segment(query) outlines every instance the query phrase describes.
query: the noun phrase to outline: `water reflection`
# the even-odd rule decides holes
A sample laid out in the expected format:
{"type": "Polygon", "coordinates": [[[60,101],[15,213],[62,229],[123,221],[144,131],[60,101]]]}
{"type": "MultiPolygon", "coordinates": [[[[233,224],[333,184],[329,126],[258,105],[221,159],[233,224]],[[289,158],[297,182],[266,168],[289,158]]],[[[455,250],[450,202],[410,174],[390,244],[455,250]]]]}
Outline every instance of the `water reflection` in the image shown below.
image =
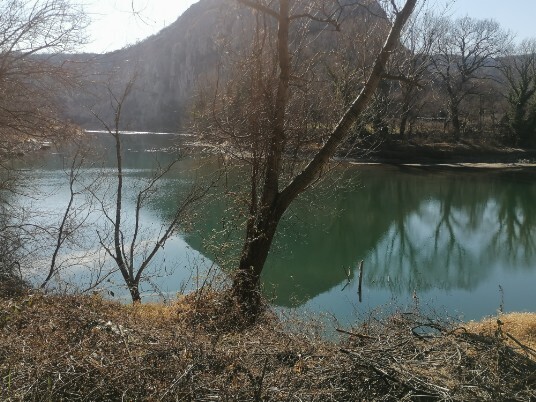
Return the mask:
{"type": "MultiPolygon", "coordinates": [[[[60,269],[51,284],[53,288],[62,289],[66,286],[80,290],[91,288],[98,282],[98,289],[105,289],[116,298],[128,301],[128,293],[119,274],[113,273],[115,266],[100,243],[111,231],[108,220],[102,208],[114,208],[116,189],[115,150],[112,136],[105,133],[90,134],[83,145],[88,148],[75,185],[76,195],[73,204],[72,225],[76,224],[77,230],[74,237],[63,245],[57,259],[60,269]],[[78,220],[82,215],[84,223],[78,226],[78,220]]],[[[122,219],[124,223],[122,231],[126,239],[131,238],[134,228],[136,197],[140,189],[145,187],[154,173],[154,168],[167,166],[172,161],[178,161],[168,173],[158,182],[150,204],[140,211],[140,226],[137,234],[139,255],[134,258],[139,260],[158,239],[166,222],[196,182],[201,163],[198,159],[193,159],[183,152],[179,152],[182,138],[176,135],[126,135],[122,137],[123,155],[123,200],[122,219]]],[[[57,221],[63,214],[70,196],[67,178],[73,155],[80,145],[68,144],[51,152],[38,153],[31,159],[20,161],[26,189],[17,201],[21,209],[32,211],[25,224],[43,228],[58,227],[57,221]]],[[[183,232],[167,241],[165,251],[156,255],[146,273],[141,288],[145,300],[173,297],[179,291],[195,287],[200,275],[212,266],[211,262],[184,241],[183,232]]],[[[56,241],[52,229],[36,233],[30,257],[22,265],[31,272],[30,280],[37,285],[41,283],[46,273],[43,268],[50,264],[50,257],[56,241]]]]}
{"type": "MultiPolygon", "coordinates": [[[[453,290],[474,290],[483,284],[489,283],[491,293],[496,294],[497,284],[489,281],[513,272],[524,273],[527,281],[535,282],[535,221],[536,171],[485,172],[457,171],[441,171],[388,167],[369,167],[348,171],[347,175],[359,175],[361,185],[324,199],[323,208],[311,212],[306,199],[294,210],[296,220],[304,220],[314,215],[314,224],[303,226],[308,231],[290,241],[287,233],[280,233],[285,239],[285,246],[277,251],[269,261],[264,280],[276,286],[277,304],[288,307],[297,300],[303,303],[346,282],[345,268],[351,268],[353,277],[357,276],[358,261],[365,260],[364,285],[370,290],[387,290],[391,293],[408,296],[415,291],[436,294],[453,290]]],[[[532,294],[527,294],[527,309],[536,307],[532,294]]]]}
{"type": "MultiPolygon", "coordinates": [[[[357,302],[357,272],[359,261],[364,260],[363,303],[360,308],[372,308],[393,298],[408,299],[415,293],[454,310],[464,311],[471,318],[493,313],[499,304],[498,285],[502,286],[506,300],[505,307],[512,310],[536,310],[536,299],[533,294],[536,277],[535,229],[536,225],[536,170],[485,171],[384,166],[353,166],[345,169],[341,179],[303,196],[288,212],[278,232],[273,252],[268,260],[263,279],[267,293],[274,298],[274,304],[286,307],[300,305],[314,310],[331,311],[339,317],[349,315],[357,302]]],[[[221,187],[192,218],[192,230],[176,239],[167,246],[160,263],[186,269],[191,257],[183,255],[188,252],[198,258],[205,256],[223,266],[229,260],[231,268],[240,249],[242,233],[230,214],[236,212],[223,193],[241,182],[240,172],[229,173],[221,187]]],[[[165,180],[147,218],[157,224],[171,211],[188,184],[218,168],[218,162],[211,159],[185,158],[173,175],[165,180]]],[[[163,163],[174,155],[166,152],[154,153],[143,151],[149,149],[168,149],[172,144],[172,137],[127,136],[125,140],[127,176],[143,178],[156,163],[163,163]]],[[[170,293],[187,274],[162,280],[170,293]]],[[[61,177],[61,157],[41,165],[52,172],[56,169],[61,177]]],[[[114,148],[106,146],[106,136],[98,139],[104,142],[102,154],[110,154],[114,148]]],[[[199,265],[210,266],[210,260],[199,265]]]]}
{"type": "MultiPolygon", "coordinates": [[[[186,135],[172,134],[158,134],[154,135],[140,134],[124,134],[121,139],[123,151],[123,165],[125,169],[144,171],[152,169],[159,165],[165,166],[176,158],[179,152],[187,150],[183,146],[186,135]]],[[[64,144],[50,153],[46,152],[36,155],[31,161],[22,160],[26,167],[29,161],[33,168],[42,168],[48,170],[64,169],[69,167],[70,158],[80,147],[92,151],[83,165],[87,167],[94,163],[96,167],[115,167],[115,140],[109,133],[96,131],[85,134],[84,138],[78,143],[64,144]]]]}
{"type": "MultiPolygon", "coordinates": [[[[449,307],[462,300],[469,306],[458,306],[463,310],[474,310],[473,316],[492,313],[497,306],[498,285],[503,285],[518,301],[509,305],[513,309],[536,309],[536,302],[531,293],[522,293],[526,283],[536,283],[535,222],[536,170],[485,171],[377,166],[363,166],[347,169],[340,181],[345,184],[335,189],[331,186],[306,194],[288,213],[278,232],[273,252],[268,260],[263,279],[268,293],[278,306],[317,305],[319,310],[331,310],[337,315],[345,301],[356,302],[357,269],[360,259],[365,261],[364,287],[367,305],[372,307],[393,297],[410,298],[415,293],[439,300],[449,307]],[[347,282],[349,269],[352,284],[341,291],[347,282]],[[478,294],[478,300],[471,300],[470,293],[478,294]],[[453,300],[449,300],[448,295],[454,293],[453,300]]],[[[227,237],[225,218],[230,211],[222,198],[208,207],[197,222],[198,233],[189,236],[188,243],[215,259],[213,251],[205,246],[207,238],[212,238],[212,243],[234,240],[227,258],[232,261],[240,248],[240,234],[225,238],[212,235],[219,231],[227,237]]]]}

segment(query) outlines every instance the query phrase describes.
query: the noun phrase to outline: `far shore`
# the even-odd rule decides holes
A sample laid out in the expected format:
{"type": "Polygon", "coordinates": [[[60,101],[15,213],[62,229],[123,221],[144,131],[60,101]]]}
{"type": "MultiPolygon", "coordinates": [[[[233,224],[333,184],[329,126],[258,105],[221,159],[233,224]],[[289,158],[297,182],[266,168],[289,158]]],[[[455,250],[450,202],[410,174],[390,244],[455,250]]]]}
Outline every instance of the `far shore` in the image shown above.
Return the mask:
{"type": "Polygon", "coordinates": [[[479,169],[497,170],[514,169],[536,168],[536,163],[418,163],[374,162],[361,162],[354,160],[347,162],[353,165],[367,166],[382,165],[390,164],[410,167],[443,168],[456,168],[479,169]]]}
{"type": "MultiPolygon", "coordinates": [[[[377,165],[395,165],[419,168],[500,170],[517,169],[529,169],[536,168],[536,149],[527,149],[467,141],[458,143],[440,142],[420,143],[416,141],[403,141],[387,141],[378,145],[364,146],[348,155],[342,156],[335,159],[354,165],[372,166],[377,165]]],[[[47,151],[51,149],[51,141],[38,141],[34,139],[19,142],[10,149],[0,149],[0,154],[5,155],[23,157],[38,151],[47,151]]],[[[214,146],[204,141],[189,141],[188,146],[210,149],[214,146]]]]}
{"type": "Polygon", "coordinates": [[[469,168],[495,169],[518,168],[531,168],[536,167],[536,149],[527,149],[471,142],[449,143],[418,143],[410,141],[389,141],[379,145],[372,150],[364,153],[356,152],[349,159],[351,163],[362,164],[391,164],[421,167],[469,168]]]}

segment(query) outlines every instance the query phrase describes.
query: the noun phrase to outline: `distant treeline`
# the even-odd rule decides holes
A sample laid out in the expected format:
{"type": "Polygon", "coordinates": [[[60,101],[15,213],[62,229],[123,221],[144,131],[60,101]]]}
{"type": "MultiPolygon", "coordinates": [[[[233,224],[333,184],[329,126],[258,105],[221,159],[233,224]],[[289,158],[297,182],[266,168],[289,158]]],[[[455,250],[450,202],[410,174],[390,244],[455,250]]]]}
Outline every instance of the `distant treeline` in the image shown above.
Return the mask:
{"type": "MultiPolygon", "coordinates": [[[[536,132],[536,40],[525,40],[518,44],[496,21],[469,18],[453,19],[422,10],[408,26],[396,55],[392,59],[388,70],[367,116],[358,130],[387,140],[450,141],[470,140],[528,147],[533,146],[536,132]]],[[[93,128],[99,124],[87,110],[92,109],[102,116],[111,115],[107,88],[119,88],[132,77],[136,78],[134,89],[123,110],[126,129],[169,131],[187,130],[195,113],[197,97],[209,80],[219,73],[219,64],[231,49],[246,45],[252,36],[245,34],[254,15],[236,7],[232,1],[203,0],[193,6],[174,23],[157,34],[133,46],[109,54],[68,56],[83,66],[85,80],[79,89],[62,96],[63,110],[68,117],[82,126],[93,128]]],[[[343,107],[359,89],[385,34],[390,25],[389,18],[377,4],[369,1],[352,7],[347,6],[339,17],[338,29],[323,35],[322,46],[314,49],[324,69],[318,80],[316,97],[323,97],[343,107]]],[[[310,24],[311,36],[318,34],[319,24],[310,24]]]]}

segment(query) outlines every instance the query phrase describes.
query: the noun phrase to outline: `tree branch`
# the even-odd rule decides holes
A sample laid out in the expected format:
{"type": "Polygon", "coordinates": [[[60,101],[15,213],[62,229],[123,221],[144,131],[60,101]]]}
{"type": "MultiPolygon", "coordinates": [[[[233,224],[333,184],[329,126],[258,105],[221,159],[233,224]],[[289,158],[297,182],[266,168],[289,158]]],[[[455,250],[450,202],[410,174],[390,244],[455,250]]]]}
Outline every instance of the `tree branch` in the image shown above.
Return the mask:
{"type": "Polygon", "coordinates": [[[398,44],[402,29],[412,13],[418,0],[408,0],[401,11],[397,15],[387,39],[375,62],[371,73],[363,89],[343,116],[321,149],[313,158],[301,173],[297,175],[285,189],[280,194],[278,201],[278,206],[281,214],[287,209],[291,202],[313,182],[315,178],[322,170],[331,157],[335,154],[337,148],[347,136],[353,126],[358,120],[365,109],[377,88],[382,78],[388,60],[398,44]]]}
{"type": "Polygon", "coordinates": [[[237,2],[252,8],[256,10],[271,16],[279,20],[281,18],[280,14],[275,11],[272,9],[261,4],[255,2],[251,0],[236,0],[237,2]]]}
{"type": "Polygon", "coordinates": [[[383,79],[395,81],[399,81],[414,85],[422,89],[422,85],[418,82],[418,80],[413,79],[404,75],[399,75],[387,73],[383,73],[382,76],[383,79]]]}

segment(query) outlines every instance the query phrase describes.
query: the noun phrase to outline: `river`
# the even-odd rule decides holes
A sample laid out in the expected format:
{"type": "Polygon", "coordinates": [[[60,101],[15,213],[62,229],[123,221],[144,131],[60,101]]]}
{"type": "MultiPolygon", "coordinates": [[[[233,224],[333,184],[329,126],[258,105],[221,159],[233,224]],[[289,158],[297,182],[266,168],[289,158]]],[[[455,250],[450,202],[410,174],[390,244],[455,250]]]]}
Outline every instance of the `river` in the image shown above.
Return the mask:
{"type": "MultiPolygon", "coordinates": [[[[373,311],[391,311],[395,309],[412,309],[415,305],[464,319],[474,319],[493,314],[499,309],[506,311],[536,311],[536,243],[536,169],[460,169],[342,164],[330,179],[297,201],[284,218],[263,275],[265,293],[281,311],[324,313],[343,323],[364,317],[373,311]],[[363,260],[363,280],[361,302],[358,294],[359,262],[363,260]]],[[[191,215],[187,227],[169,242],[154,263],[150,275],[151,280],[143,285],[145,299],[169,298],[200,285],[207,270],[225,266],[236,258],[241,232],[233,226],[233,203],[221,195],[225,190],[229,192],[228,176],[226,187],[219,183],[212,196],[191,215]],[[231,243],[222,251],[223,241],[231,243]]],[[[69,194],[65,172],[70,160],[69,151],[47,151],[26,163],[25,180],[32,189],[33,198],[21,198],[20,203],[39,210],[41,218],[52,222],[67,203],[69,194]]],[[[219,166],[216,158],[183,156],[171,173],[164,177],[154,200],[142,214],[147,243],[153,238],[177,201],[197,181],[219,166]]],[[[127,210],[133,208],[135,189],[158,163],[164,164],[178,153],[169,149],[178,136],[133,134],[124,136],[127,210]]],[[[90,263],[107,259],[95,238],[95,231],[105,232],[105,222],[94,212],[86,221],[83,251],[72,244],[65,248],[63,258],[84,255],[84,264],[71,264],[62,277],[66,281],[90,282],[93,278],[87,269],[90,263]]],[[[81,175],[87,180],[104,173],[113,178],[110,162],[114,150],[106,134],[93,133],[94,142],[100,144],[102,160],[81,168],[81,175]]],[[[123,298],[126,294],[117,275],[100,284],[110,297],[123,298]]],[[[47,253],[42,250],[37,259],[34,270],[46,265],[47,253]]],[[[100,192],[105,197],[113,197],[113,189],[100,192]]],[[[80,196],[78,205],[82,207],[87,199],[80,196]]]]}

